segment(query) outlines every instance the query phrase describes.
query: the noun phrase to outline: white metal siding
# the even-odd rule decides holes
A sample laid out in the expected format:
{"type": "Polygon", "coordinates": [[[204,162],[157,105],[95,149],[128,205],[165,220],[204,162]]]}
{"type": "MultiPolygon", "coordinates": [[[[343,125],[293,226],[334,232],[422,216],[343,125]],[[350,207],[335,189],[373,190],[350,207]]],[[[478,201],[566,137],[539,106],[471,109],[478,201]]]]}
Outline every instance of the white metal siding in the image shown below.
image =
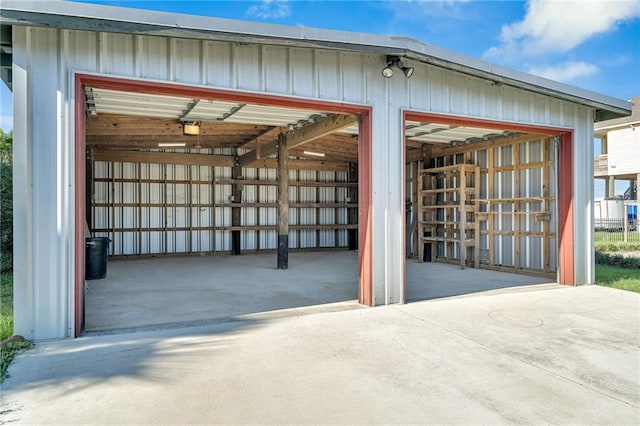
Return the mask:
{"type": "MultiPolygon", "coordinates": [[[[113,256],[188,253],[227,252],[231,250],[231,233],[225,230],[171,230],[172,227],[195,228],[231,225],[231,204],[229,198],[232,192],[232,184],[216,182],[231,175],[231,167],[217,167],[128,163],[99,161],[94,163],[93,204],[90,228],[94,236],[109,237],[112,241],[109,252],[113,256]],[[139,183],[123,180],[143,180],[139,183]],[[151,228],[170,229],[160,231],[151,228]]],[[[276,203],[275,169],[243,168],[244,179],[270,181],[270,184],[243,184],[243,201],[247,203],[276,203]]],[[[348,247],[347,230],[290,230],[291,248],[348,247]]],[[[292,204],[289,215],[291,225],[327,225],[348,223],[347,208],[300,208],[292,204]]],[[[325,187],[293,185],[289,188],[290,203],[346,203],[347,187],[325,187]]],[[[241,230],[241,251],[277,249],[277,230],[241,230]]],[[[241,226],[277,225],[277,207],[248,207],[241,207],[241,226]]],[[[291,182],[346,182],[347,172],[323,172],[290,170],[291,182]]]]}
{"type": "MultiPolygon", "coordinates": [[[[591,201],[592,109],[505,86],[494,86],[482,79],[459,75],[428,65],[411,63],[417,69],[410,81],[398,75],[390,79],[381,78],[380,72],[385,62],[384,55],[362,54],[297,48],[267,47],[219,42],[170,39],[161,37],[14,27],[14,104],[16,181],[19,191],[16,195],[16,281],[22,283],[16,295],[16,332],[37,339],[72,335],[73,264],[73,180],[74,174],[73,71],[100,73],[116,76],[145,78],[216,87],[372,105],[372,167],[373,173],[372,206],[373,303],[377,304],[401,302],[403,287],[403,176],[401,110],[413,110],[573,128],[575,136],[575,214],[576,280],[581,283],[593,281],[592,237],[588,226],[592,211],[591,201]]],[[[228,238],[221,238],[215,242],[218,247],[225,245],[228,238]]],[[[228,220],[229,213],[215,219],[220,222],[228,220]]],[[[215,193],[216,199],[230,195],[215,193]]],[[[300,244],[307,240],[300,235],[300,244]]]]}
{"type": "Polygon", "coordinates": [[[607,133],[608,153],[608,174],[613,176],[627,174],[640,174],[640,129],[635,127],[628,127],[626,128],[613,130],[607,133]]]}

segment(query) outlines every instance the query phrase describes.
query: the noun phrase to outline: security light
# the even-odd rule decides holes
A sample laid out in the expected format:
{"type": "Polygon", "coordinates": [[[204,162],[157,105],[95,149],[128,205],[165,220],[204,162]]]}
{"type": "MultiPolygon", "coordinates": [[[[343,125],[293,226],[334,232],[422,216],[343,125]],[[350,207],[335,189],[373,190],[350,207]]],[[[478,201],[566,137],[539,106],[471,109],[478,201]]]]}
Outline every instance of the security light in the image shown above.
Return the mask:
{"type": "Polygon", "coordinates": [[[414,68],[413,67],[405,66],[404,65],[400,60],[398,60],[397,65],[401,70],[404,74],[407,79],[411,77],[412,76],[414,72],[414,68]]]}
{"type": "Polygon", "coordinates": [[[383,69],[382,71],[382,75],[386,78],[388,78],[392,77],[394,73],[392,68],[393,64],[392,60],[391,62],[390,60],[383,69]]]}
{"type": "Polygon", "coordinates": [[[401,60],[397,57],[387,56],[387,62],[385,66],[382,71],[382,75],[386,78],[392,77],[394,73],[393,68],[394,66],[398,68],[402,71],[406,78],[410,78],[414,72],[414,68],[409,66],[405,66],[401,60]]]}

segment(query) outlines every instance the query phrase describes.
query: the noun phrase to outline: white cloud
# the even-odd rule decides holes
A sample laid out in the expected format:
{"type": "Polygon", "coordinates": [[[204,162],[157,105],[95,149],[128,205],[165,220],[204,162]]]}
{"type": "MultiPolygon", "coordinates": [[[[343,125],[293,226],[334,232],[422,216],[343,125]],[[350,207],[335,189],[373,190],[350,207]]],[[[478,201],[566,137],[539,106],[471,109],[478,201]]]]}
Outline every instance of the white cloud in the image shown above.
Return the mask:
{"type": "Polygon", "coordinates": [[[264,19],[283,19],[289,17],[291,14],[291,9],[288,3],[288,0],[262,0],[260,3],[252,6],[247,10],[247,14],[264,19]]]}
{"type": "Polygon", "coordinates": [[[486,51],[484,55],[486,59],[511,60],[520,57],[531,57],[542,54],[567,52],[597,34],[604,33],[615,29],[620,22],[640,17],[640,10],[637,0],[569,0],[565,1],[543,0],[529,0],[526,14],[523,20],[503,26],[500,37],[500,45],[492,47],[486,51]]]}
{"type": "Polygon", "coordinates": [[[596,73],[600,70],[596,65],[580,61],[576,62],[568,61],[563,64],[552,66],[547,66],[532,68],[527,71],[533,74],[538,75],[538,76],[562,82],[569,82],[577,78],[591,75],[596,73]]]}

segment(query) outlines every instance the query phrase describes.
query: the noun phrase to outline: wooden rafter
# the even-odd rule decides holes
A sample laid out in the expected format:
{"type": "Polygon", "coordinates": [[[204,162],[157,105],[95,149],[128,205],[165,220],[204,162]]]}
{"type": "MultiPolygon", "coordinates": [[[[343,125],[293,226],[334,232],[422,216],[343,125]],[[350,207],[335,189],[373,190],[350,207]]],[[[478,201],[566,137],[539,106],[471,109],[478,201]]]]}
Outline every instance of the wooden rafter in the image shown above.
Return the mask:
{"type": "MultiPolygon", "coordinates": [[[[183,136],[182,123],[176,119],[157,118],[110,114],[103,114],[91,118],[87,123],[86,134],[88,138],[95,136],[126,137],[134,135],[143,136],[183,136]]],[[[200,130],[201,139],[208,136],[229,136],[242,134],[250,140],[271,128],[270,126],[261,125],[221,122],[202,122],[200,130]]]]}
{"type": "Polygon", "coordinates": [[[283,126],[278,126],[267,130],[249,141],[238,147],[240,149],[251,149],[255,150],[260,154],[260,149],[262,145],[275,139],[277,139],[280,133],[286,132],[287,128],[283,126]]]}
{"type": "Polygon", "coordinates": [[[539,139],[543,139],[547,137],[547,135],[526,133],[512,136],[501,137],[481,142],[456,146],[452,147],[444,145],[434,148],[433,155],[436,156],[443,156],[456,154],[471,151],[486,149],[490,147],[496,147],[529,141],[539,139]]]}
{"type": "MultiPolygon", "coordinates": [[[[288,149],[293,149],[314,140],[327,136],[340,130],[351,126],[358,122],[355,116],[338,114],[318,121],[312,124],[286,134],[288,149]]],[[[239,164],[242,166],[247,166],[259,159],[272,155],[276,153],[278,144],[277,139],[268,142],[263,145],[259,156],[255,149],[239,157],[239,164]]]]}

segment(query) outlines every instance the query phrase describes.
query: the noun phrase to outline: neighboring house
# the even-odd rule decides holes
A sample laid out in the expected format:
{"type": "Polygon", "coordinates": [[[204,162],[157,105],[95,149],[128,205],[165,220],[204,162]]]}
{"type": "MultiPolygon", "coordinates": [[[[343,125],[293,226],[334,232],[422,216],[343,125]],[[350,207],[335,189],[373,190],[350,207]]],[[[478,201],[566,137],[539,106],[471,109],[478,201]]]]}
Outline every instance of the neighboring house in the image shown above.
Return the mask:
{"type": "MultiPolygon", "coordinates": [[[[1,1],[3,64],[11,62],[13,68],[0,70],[14,100],[14,296],[15,332],[33,340],[79,336],[84,329],[86,227],[113,240],[111,256],[162,256],[169,264],[176,255],[263,253],[277,258],[278,268],[287,269],[287,250],[358,249],[353,263],[354,291],[365,306],[399,303],[407,301],[407,253],[417,258],[415,246],[406,249],[405,238],[429,247],[422,258],[508,272],[538,274],[565,285],[593,284],[595,278],[593,239],[593,122],[630,115],[632,106],[628,102],[453,53],[407,38],[274,25],[66,2],[1,1]],[[405,224],[410,205],[419,207],[421,235],[405,224]]],[[[237,300],[285,297],[268,288],[261,294],[236,294],[237,300]]],[[[433,284],[428,262],[416,267],[421,284],[433,284]]],[[[331,274],[332,264],[318,264],[317,276],[331,274]]],[[[320,280],[307,280],[310,287],[322,284],[320,280]]],[[[295,274],[294,261],[284,274],[295,274]]],[[[471,269],[468,282],[478,279],[471,269]]]]}
{"type": "Polygon", "coordinates": [[[601,139],[601,154],[594,159],[594,178],[605,180],[605,198],[614,198],[621,196],[627,200],[638,200],[638,183],[640,179],[640,94],[629,101],[633,103],[631,116],[596,122],[594,126],[594,137],[601,139]],[[628,181],[629,185],[625,189],[624,194],[615,194],[615,181],[628,181]]]}

